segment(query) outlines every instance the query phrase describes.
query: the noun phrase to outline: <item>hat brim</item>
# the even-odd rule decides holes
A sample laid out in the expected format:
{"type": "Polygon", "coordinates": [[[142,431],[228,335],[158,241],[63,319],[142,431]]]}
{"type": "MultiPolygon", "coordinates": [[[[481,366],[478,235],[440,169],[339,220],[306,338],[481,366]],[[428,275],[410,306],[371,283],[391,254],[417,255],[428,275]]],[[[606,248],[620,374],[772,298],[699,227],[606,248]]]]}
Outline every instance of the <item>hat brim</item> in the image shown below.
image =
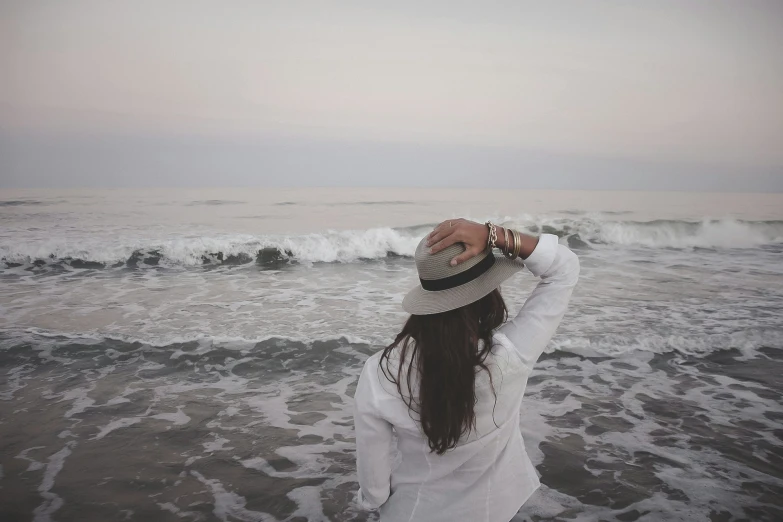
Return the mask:
{"type": "Polygon", "coordinates": [[[408,292],[401,305],[405,311],[414,315],[429,315],[449,311],[467,305],[480,299],[499,287],[501,283],[525,267],[520,259],[511,260],[503,256],[494,255],[496,260],[492,267],[478,277],[462,285],[445,290],[431,291],[426,290],[419,285],[408,292]]]}

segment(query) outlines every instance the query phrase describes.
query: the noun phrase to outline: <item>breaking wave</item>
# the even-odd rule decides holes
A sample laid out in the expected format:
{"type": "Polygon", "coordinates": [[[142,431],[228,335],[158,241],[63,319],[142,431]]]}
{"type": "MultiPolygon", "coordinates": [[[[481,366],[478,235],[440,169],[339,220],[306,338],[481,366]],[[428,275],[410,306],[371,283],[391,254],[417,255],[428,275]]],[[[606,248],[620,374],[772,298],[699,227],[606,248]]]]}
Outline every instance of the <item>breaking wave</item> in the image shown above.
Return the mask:
{"type": "MultiPolygon", "coordinates": [[[[292,236],[225,235],[210,237],[183,237],[171,239],[140,241],[135,244],[126,244],[114,239],[93,238],[81,240],[54,239],[43,242],[13,242],[6,240],[0,244],[0,259],[7,268],[23,267],[66,266],[83,269],[167,266],[237,265],[252,263],[273,267],[288,263],[351,262],[397,257],[411,257],[420,238],[431,229],[432,223],[402,228],[375,228],[364,230],[333,231],[292,236]]],[[[588,218],[528,218],[506,219],[505,224],[533,233],[550,233],[558,235],[573,248],[604,248],[612,246],[687,249],[698,248],[751,248],[783,244],[783,221],[745,221],[728,219],[695,221],[658,220],[645,222],[633,221],[612,221],[588,218]]]]}
{"type": "Polygon", "coordinates": [[[81,242],[54,240],[44,243],[0,244],[0,257],[7,267],[65,265],[75,268],[92,269],[155,266],[239,265],[253,262],[272,267],[292,262],[304,263],[327,262],[351,262],[412,255],[419,240],[429,227],[414,227],[405,229],[377,228],[360,231],[339,231],[283,237],[275,236],[226,235],[222,236],[177,238],[132,245],[91,240],[81,242]]]}

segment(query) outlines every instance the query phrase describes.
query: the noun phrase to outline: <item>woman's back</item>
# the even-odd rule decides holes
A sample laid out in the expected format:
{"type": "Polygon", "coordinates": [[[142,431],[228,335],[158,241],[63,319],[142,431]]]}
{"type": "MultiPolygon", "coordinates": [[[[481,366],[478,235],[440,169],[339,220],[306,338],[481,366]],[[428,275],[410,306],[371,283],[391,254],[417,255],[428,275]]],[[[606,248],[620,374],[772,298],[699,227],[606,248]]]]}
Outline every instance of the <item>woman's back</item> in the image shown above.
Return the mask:
{"type": "Polygon", "coordinates": [[[527,456],[519,429],[520,407],[529,372],[506,337],[499,333],[495,338],[496,342],[486,362],[492,373],[492,383],[487,372],[481,371],[476,378],[476,427],[458,442],[457,446],[440,455],[431,451],[426,438],[419,427],[416,414],[411,415],[407,405],[394,386],[384,376],[379,365],[380,354],[373,355],[366,363],[362,379],[373,388],[357,389],[357,401],[371,398],[385,414],[385,420],[394,427],[397,454],[392,446],[391,495],[381,510],[384,521],[436,520],[487,520],[510,519],[518,509],[516,502],[504,503],[492,499],[513,497],[523,502],[540,484],[527,456]]]}
{"type": "Polygon", "coordinates": [[[519,414],[525,387],[533,365],[554,333],[565,311],[579,272],[578,259],[568,248],[559,244],[555,236],[543,235],[525,263],[532,273],[542,279],[515,318],[505,323],[491,335],[492,346],[483,361],[484,370],[477,366],[474,385],[474,421],[453,447],[440,454],[432,450],[431,441],[423,429],[415,406],[421,380],[418,361],[411,356],[400,362],[401,351],[393,345],[384,359],[380,352],[369,358],[360,377],[356,393],[357,456],[361,503],[368,508],[380,507],[383,521],[455,521],[464,520],[509,521],[540,484],[526,452],[519,428],[519,414]]]}

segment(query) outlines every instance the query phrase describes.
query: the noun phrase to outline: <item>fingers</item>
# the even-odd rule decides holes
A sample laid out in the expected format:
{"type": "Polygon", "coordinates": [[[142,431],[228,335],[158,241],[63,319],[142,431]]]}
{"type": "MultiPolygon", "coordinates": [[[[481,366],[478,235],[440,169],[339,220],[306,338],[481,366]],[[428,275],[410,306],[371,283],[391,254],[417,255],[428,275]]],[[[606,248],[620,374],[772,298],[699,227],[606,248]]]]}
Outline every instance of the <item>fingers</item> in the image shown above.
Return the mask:
{"type": "Polygon", "coordinates": [[[438,236],[434,236],[435,241],[430,248],[430,253],[434,254],[442,250],[455,243],[460,241],[458,233],[448,231],[438,234],[443,236],[438,240],[438,236]]]}
{"type": "MultiPolygon", "coordinates": [[[[452,235],[456,232],[457,228],[448,226],[448,222],[445,227],[440,224],[436,229],[431,232],[429,236],[426,244],[434,248],[439,242],[452,235]]],[[[449,245],[445,245],[437,249],[439,250],[449,245]]],[[[432,254],[433,253],[438,250],[433,250],[432,254]]]]}
{"type": "Polygon", "coordinates": [[[464,241],[466,232],[465,227],[469,222],[462,218],[454,218],[456,219],[447,220],[437,225],[433,231],[428,234],[426,244],[430,249],[430,253],[433,254],[438,252],[457,242],[464,241]]]}
{"type": "Polygon", "coordinates": [[[451,266],[455,266],[473,257],[479,253],[479,252],[472,248],[468,249],[457,256],[450,261],[451,266]]]}
{"type": "Polygon", "coordinates": [[[462,224],[465,220],[462,218],[454,218],[452,219],[446,220],[442,222],[435,226],[433,230],[428,234],[428,237],[433,235],[439,231],[446,229],[450,229],[455,228],[462,224]]]}
{"type": "Polygon", "coordinates": [[[427,238],[427,244],[429,244],[431,239],[441,228],[443,224],[442,222],[434,227],[432,231],[428,233],[427,238]]]}
{"type": "Polygon", "coordinates": [[[434,254],[458,242],[465,242],[467,247],[465,251],[451,260],[450,265],[455,266],[481,253],[484,241],[477,241],[476,233],[470,226],[477,226],[483,230],[483,226],[461,218],[456,219],[447,220],[437,225],[427,236],[426,244],[429,248],[429,253],[434,254]]]}
{"type": "Polygon", "coordinates": [[[457,220],[447,220],[442,222],[435,226],[433,230],[428,234],[428,238],[443,230],[453,228],[457,220]]]}

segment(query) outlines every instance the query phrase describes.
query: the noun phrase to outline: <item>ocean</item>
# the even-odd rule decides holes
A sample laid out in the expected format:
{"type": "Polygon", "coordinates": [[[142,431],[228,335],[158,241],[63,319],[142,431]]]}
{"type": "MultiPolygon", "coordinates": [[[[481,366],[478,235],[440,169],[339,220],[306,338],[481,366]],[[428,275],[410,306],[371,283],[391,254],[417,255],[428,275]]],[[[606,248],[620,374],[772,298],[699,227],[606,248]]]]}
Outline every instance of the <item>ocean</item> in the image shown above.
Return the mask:
{"type": "MultiPolygon", "coordinates": [[[[581,278],[564,321],[533,372],[523,404],[521,431],[543,484],[514,521],[783,520],[783,194],[752,194],[416,189],[231,189],[2,190],[0,203],[0,521],[364,521],[378,518],[353,506],[356,484],[352,406],[356,380],[366,357],[391,342],[406,317],[399,302],[417,281],[412,254],[419,239],[441,220],[456,217],[495,222],[533,233],[555,233],[581,257],[581,278]]],[[[501,287],[512,314],[517,311],[536,281],[525,271],[501,287]]]]}

